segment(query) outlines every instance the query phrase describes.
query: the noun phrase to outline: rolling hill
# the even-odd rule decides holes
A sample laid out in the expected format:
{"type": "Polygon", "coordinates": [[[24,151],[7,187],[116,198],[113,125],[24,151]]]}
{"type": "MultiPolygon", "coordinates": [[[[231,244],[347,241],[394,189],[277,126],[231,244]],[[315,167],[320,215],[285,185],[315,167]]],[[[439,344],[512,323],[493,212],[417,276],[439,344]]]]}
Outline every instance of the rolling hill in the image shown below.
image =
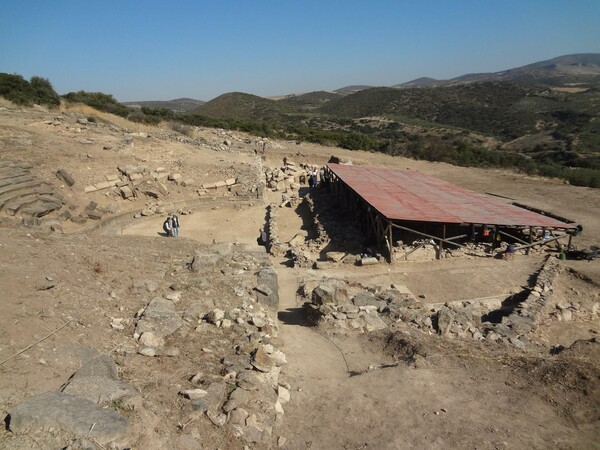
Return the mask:
{"type": "Polygon", "coordinates": [[[566,55],[512,69],[490,73],[477,73],[467,74],[448,80],[435,80],[428,78],[421,78],[405,83],[391,86],[397,88],[427,87],[436,86],[449,86],[459,84],[493,81],[503,81],[541,86],[558,87],[571,87],[578,86],[584,88],[593,86],[600,87],[600,53],[576,54],[566,55]]]}
{"type": "Polygon", "coordinates": [[[339,99],[343,97],[343,95],[338,93],[325,91],[317,91],[300,95],[290,96],[277,101],[280,103],[288,106],[291,108],[301,111],[309,111],[317,109],[331,102],[339,99]]]}
{"type": "Polygon", "coordinates": [[[220,96],[192,110],[190,113],[222,119],[249,120],[272,120],[279,117],[283,114],[294,112],[293,108],[280,101],[272,100],[250,94],[238,92],[232,92],[220,96]]]}
{"type": "Polygon", "coordinates": [[[205,102],[201,100],[197,100],[189,98],[180,98],[172,100],[164,101],[147,101],[125,102],[122,104],[135,108],[147,107],[154,108],[162,108],[171,110],[175,112],[185,112],[190,111],[205,103],[205,102]]]}
{"type": "Polygon", "coordinates": [[[486,82],[442,88],[416,88],[410,89],[376,88],[363,90],[324,105],[319,111],[327,115],[354,118],[374,116],[385,116],[399,119],[414,118],[429,122],[457,127],[492,135],[506,139],[513,139],[533,129],[538,117],[534,108],[523,106],[524,101],[528,99],[539,99],[535,106],[548,110],[561,107],[555,99],[541,97],[541,92],[535,89],[501,82],[486,82]]]}

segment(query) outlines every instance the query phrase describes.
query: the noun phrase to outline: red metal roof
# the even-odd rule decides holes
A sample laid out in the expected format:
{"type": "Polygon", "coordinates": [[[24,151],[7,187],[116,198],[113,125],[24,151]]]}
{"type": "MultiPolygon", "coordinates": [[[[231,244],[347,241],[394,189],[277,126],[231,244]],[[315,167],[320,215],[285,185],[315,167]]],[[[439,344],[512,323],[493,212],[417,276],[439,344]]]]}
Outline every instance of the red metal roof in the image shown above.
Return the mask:
{"type": "Polygon", "coordinates": [[[393,220],[447,223],[463,223],[520,226],[534,226],[554,228],[573,228],[573,225],[518,207],[494,197],[468,190],[453,184],[418,172],[376,167],[343,165],[330,163],[327,167],[357,194],[388,219],[393,220]]]}

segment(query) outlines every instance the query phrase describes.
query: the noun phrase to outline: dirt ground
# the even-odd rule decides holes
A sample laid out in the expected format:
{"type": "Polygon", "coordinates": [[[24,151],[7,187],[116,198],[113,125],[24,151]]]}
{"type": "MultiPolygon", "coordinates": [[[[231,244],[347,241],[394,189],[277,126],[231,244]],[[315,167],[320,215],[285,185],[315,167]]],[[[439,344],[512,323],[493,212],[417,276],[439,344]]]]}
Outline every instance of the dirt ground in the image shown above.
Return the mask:
{"type": "MultiPolygon", "coordinates": [[[[270,257],[279,280],[279,338],[288,362],[280,377],[290,387],[291,399],[270,443],[247,443],[195,415],[177,393],[198,367],[213,367],[220,349],[230,346],[227,335],[184,333],[176,337],[183,353],[179,358],[146,358],[135,354],[133,318],[149,297],[132,292],[131,285],[151,279],[164,288],[178,282],[190,287],[188,292],[210,292],[217,306],[222,292],[215,281],[190,278],[186,266],[196,251],[216,242],[240,243],[262,252],[255,239],[265,223],[267,204],[280,200],[281,193],[267,191],[263,199],[229,204],[206,202],[181,218],[181,234],[177,240],[161,236],[164,213],[133,219],[134,213],[157,202],[153,199],[122,200],[101,192],[85,193],[83,188],[124,165],[162,165],[192,181],[186,186],[171,183],[165,203],[192,203],[216,194],[198,194],[199,185],[238,176],[252,184],[264,168],[280,167],[284,156],[298,163],[324,164],[332,154],[355,163],[418,170],[477,191],[495,193],[563,216],[582,224],[585,232],[574,241],[579,246],[600,245],[600,198],[599,191],[499,170],[470,169],[306,144],[270,141],[265,156],[258,152],[262,141],[241,134],[197,129],[192,143],[168,130],[143,127],[81,108],[59,112],[17,108],[7,103],[0,104],[0,158],[33,163],[32,173],[56,186],[76,212],[93,200],[100,205],[116,204],[122,219],[108,229],[93,228],[97,223],[63,223],[64,234],[19,227],[11,216],[0,223],[0,409],[4,416],[18,403],[35,394],[57,389],[91,356],[105,353],[116,359],[121,377],[142,393],[143,408],[120,411],[132,422],[133,448],[288,448],[292,449],[501,448],[599,448],[600,436],[600,321],[597,316],[576,317],[569,321],[544,320],[525,349],[425,334],[402,322],[391,324],[389,329],[370,333],[331,332],[307,324],[297,290],[303,282],[334,278],[376,286],[403,285],[433,308],[446,302],[473,300],[494,305],[524,288],[543,262],[542,255],[519,256],[513,261],[467,257],[430,261],[411,261],[363,267],[346,265],[324,270],[292,268],[285,257],[270,257]],[[78,182],[71,188],[61,184],[54,174],[60,168],[67,168],[78,182]],[[102,126],[78,126],[76,120],[94,113],[102,126]],[[124,318],[125,331],[110,328],[112,318],[124,318]],[[150,133],[148,138],[130,135],[136,132],[150,133]],[[216,354],[197,350],[210,346],[216,354]]],[[[556,302],[600,302],[600,262],[566,261],[556,292],[556,302]]],[[[0,448],[64,448],[71,441],[61,433],[15,435],[8,428],[0,432],[0,448]]],[[[306,226],[306,209],[279,208],[278,221],[282,242],[291,239],[306,226]]],[[[90,448],[110,448],[92,443],[90,448]]]]}

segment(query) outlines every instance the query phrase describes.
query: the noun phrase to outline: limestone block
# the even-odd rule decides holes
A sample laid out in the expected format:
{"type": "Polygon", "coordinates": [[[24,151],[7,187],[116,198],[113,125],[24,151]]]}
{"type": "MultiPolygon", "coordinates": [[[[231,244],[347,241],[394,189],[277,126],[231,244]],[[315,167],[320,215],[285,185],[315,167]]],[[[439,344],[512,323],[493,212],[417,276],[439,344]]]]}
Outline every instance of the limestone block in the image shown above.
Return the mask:
{"type": "Polygon", "coordinates": [[[130,198],[133,196],[133,192],[131,188],[128,186],[124,186],[120,188],[120,192],[123,198],[126,199],[130,198]]]}
{"type": "Polygon", "coordinates": [[[164,184],[159,182],[156,185],[160,194],[164,196],[168,195],[169,192],[167,188],[164,184]]]}
{"type": "Polygon", "coordinates": [[[28,399],[18,405],[10,411],[10,430],[16,433],[32,430],[40,430],[52,427],[59,428],[79,436],[91,437],[103,444],[123,437],[127,430],[127,421],[115,410],[108,408],[102,408],[92,401],[80,397],[58,392],[48,392],[28,399]]]}
{"type": "Polygon", "coordinates": [[[101,190],[106,189],[115,185],[115,182],[113,181],[107,181],[103,182],[95,183],[94,186],[98,189],[96,190],[101,190]]]}

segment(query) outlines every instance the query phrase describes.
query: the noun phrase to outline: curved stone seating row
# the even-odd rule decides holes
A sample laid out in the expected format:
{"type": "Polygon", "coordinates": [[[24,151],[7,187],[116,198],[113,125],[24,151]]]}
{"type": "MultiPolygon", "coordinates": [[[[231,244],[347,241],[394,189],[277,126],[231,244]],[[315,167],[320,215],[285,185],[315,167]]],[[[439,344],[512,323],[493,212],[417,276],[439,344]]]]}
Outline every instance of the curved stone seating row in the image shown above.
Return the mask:
{"type": "Polygon", "coordinates": [[[34,217],[41,217],[61,208],[64,203],[64,197],[49,183],[32,175],[29,170],[34,166],[29,163],[0,159],[0,212],[13,216],[34,217]]]}

